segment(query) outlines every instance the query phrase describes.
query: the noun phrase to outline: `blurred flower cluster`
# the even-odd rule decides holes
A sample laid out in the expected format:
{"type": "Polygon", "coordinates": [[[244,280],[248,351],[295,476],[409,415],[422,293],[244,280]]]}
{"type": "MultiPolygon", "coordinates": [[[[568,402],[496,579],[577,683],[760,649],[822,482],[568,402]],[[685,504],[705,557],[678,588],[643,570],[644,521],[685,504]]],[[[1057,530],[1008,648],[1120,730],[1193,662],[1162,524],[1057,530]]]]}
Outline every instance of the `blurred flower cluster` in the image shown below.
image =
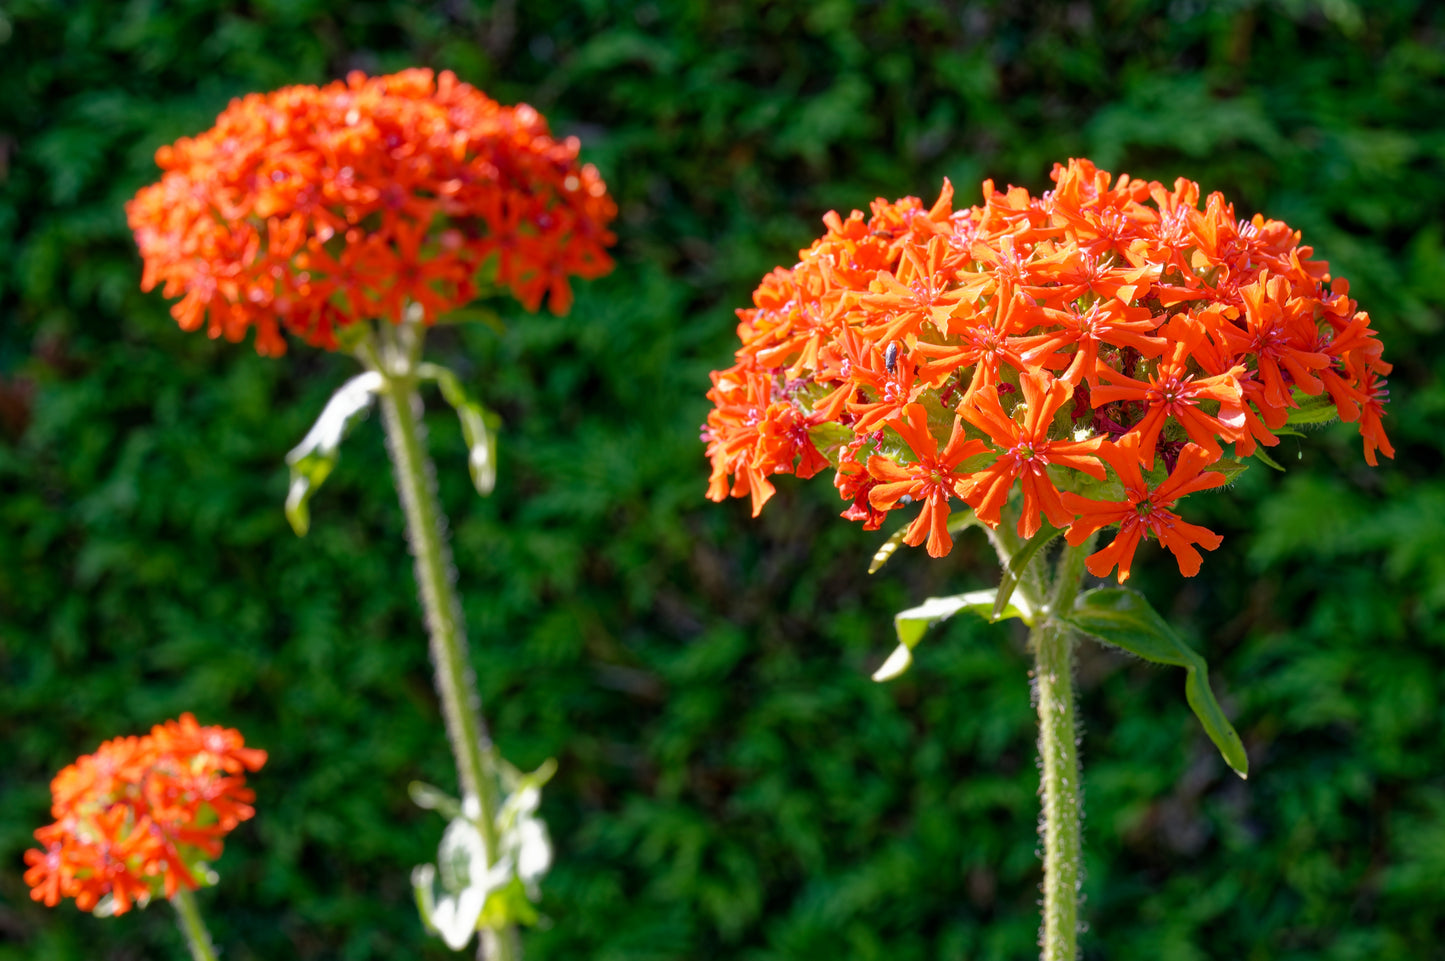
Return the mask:
{"type": "Polygon", "coordinates": [[[712,375],[712,410],[702,433],[712,465],[709,497],[751,496],[755,515],[773,494],[773,474],[811,476],[831,465],[849,517],[875,530],[892,508],[922,505],[904,539],[938,557],[950,551],[950,500],[957,497],[995,528],[1015,489],[1021,491],[1018,533],[1029,538],[1044,518],[1078,545],[1100,528],[1119,525],[1114,542],[1088,558],[1091,572],[1126,579],[1139,541],[1151,535],[1172,551],[1186,576],[1198,573],[1201,548],[1217,548],[1220,536],[1182,520],[1173,508],[1188,493],[1221,485],[1292,426],[1335,418],[1358,423],[1367,462],[1394,453],[1382,427],[1387,364],[1368,317],[1289,226],[1258,215],[1243,221],[1219,192],[1202,201],[1199,185],[1181,178],[1171,188],[1097,170],[1087,159],[1054,168],[1055,187],[1036,198],[1021,187],[1001,192],[985,181],[982,205],[954,211],[950,183],[930,209],[911,196],[842,218],[830,212],[825,236],[800,253],[801,263],[764,277],[750,309],[741,310],[736,365],[712,375]]]}
{"type": "Polygon", "coordinates": [[[253,792],[245,786],[244,771],[256,771],[266,762],[266,751],[245,747],[241,734],[233,729],[201,725],[188,713],[154,728],[148,736],[114,738],[60,771],[52,782],[52,815],[57,821],[34,832],[43,848],[25,852],[26,878],[33,899],[54,907],[62,897],[73,897],[81,910],[93,910],[109,895],[106,912],[120,914],[160,893],[171,898],[179,888],[196,889],[207,871],[203,863],[221,855],[224,835],[253,815],[253,792]]]}
{"type": "Polygon", "coordinates": [[[233,101],[211,130],[156,152],[163,179],[142,189],[126,207],[145,265],[143,288],[182,298],[171,310],[181,327],[239,340],[253,327],[259,353],[283,353],[282,327],[312,344],[334,350],[337,329],[373,317],[399,322],[410,308],[428,323],[476,297],[479,269],[485,284],[509,291],[534,312],[546,296],[553,311],[566,312],[572,300],[569,277],[596,278],[610,269],[608,225],[617,211],[595,167],[579,164],[577,139],[554,140],[543,117],[529,106],[503,107],[449,72],[415,69],[371,79],[358,72],[325,87],[294,86],[233,101]]]}

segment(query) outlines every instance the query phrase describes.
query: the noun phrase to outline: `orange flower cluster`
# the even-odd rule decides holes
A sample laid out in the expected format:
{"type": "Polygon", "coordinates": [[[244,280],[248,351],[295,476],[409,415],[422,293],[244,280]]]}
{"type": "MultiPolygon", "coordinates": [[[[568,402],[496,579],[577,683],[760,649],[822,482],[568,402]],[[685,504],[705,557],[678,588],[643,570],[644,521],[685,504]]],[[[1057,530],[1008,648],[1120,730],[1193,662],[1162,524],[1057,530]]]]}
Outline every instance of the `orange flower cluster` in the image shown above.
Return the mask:
{"type": "Polygon", "coordinates": [[[209,316],[208,333],[238,341],[253,327],[259,353],[282,354],[281,326],[315,345],[334,350],[336,329],[371,317],[400,321],[408,306],[421,311],[427,323],[476,297],[478,269],[487,267],[486,283],[510,290],[531,312],[547,297],[553,312],[565,312],[572,302],[569,277],[593,278],[610,270],[608,225],[617,211],[594,167],[577,163],[577,139],[553,140],[543,117],[530,106],[503,107],[448,72],[415,69],[371,79],[358,72],[325,87],[297,86],[233,101],[210,131],[159,149],[156,163],[166,171],[159,183],[143,188],[126,207],[145,264],[143,288],[182,298],[171,311],[184,330],[199,329],[209,316]]]}
{"type": "Polygon", "coordinates": [[[1101,528],[1119,525],[1114,542],[1088,558],[1091,572],[1126,579],[1139,540],[1152,535],[1174,554],[1186,576],[1200,569],[1199,547],[1215,549],[1221,537],[1180,519],[1173,507],[1185,494],[1221,485],[1293,421],[1358,420],[1366,461],[1394,454],[1382,426],[1389,364],[1364,312],[1290,227],[1259,215],[1240,221],[1226,200],[1181,177],[1172,188],[1101,172],[1085,159],[1054,169],[1055,187],[1040,196],[983,183],[983,204],[955,212],[949,183],[931,209],[915,198],[872,204],[871,216],[828,214],[826,235],[800,254],[800,264],[768,274],[740,318],[736,364],[712,375],[712,410],[702,433],[713,466],[708,497],[751,496],[755,515],[774,492],[771,474],[810,476],[831,465],[849,517],[875,530],[890,509],[920,504],[904,540],[940,557],[952,548],[947,523],[954,497],[994,527],[1015,490],[1021,491],[1018,532],[1032,537],[1045,518],[1077,545],[1101,528]]]}
{"type": "Polygon", "coordinates": [[[189,712],[178,720],[155,726],[149,736],[116,738],[62,770],[52,782],[54,823],[34,832],[44,849],[25,851],[26,875],[33,899],[54,907],[62,897],[73,897],[81,910],[92,910],[107,893],[113,897],[115,915],[127,912],[136,901],[143,905],[159,891],[170,897],[180,888],[197,889],[196,871],[200,862],[220,856],[223,837],[242,821],[253,817],[253,792],[245,787],[244,771],[256,771],[266,762],[266,751],[246,747],[239,731],[215,726],[200,726],[189,712]]]}

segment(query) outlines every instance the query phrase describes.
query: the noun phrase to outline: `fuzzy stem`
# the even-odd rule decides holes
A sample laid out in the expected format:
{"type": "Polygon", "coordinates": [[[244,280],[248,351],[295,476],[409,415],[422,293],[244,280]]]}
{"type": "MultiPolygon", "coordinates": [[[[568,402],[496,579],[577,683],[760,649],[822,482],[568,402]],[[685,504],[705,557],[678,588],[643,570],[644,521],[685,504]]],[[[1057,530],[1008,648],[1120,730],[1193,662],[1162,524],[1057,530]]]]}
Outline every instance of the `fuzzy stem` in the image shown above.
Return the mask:
{"type": "Polygon", "coordinates": [[[1043,917],[1040,939],[1042,961],[1076,961],[1078,953],[1078,901],[1081,882],[1081,825],[1082,803],[1072,680],[1072,652],[1075,634],[1052,613],[1072,607],[1084,575],[1084,559],[1091,549],[1091,542],[1076,547],[1066,545],[1060,555],[1047,607],[1040,612],[1029,637],[1036,661],[1035,671],[1043,806],[1042,834],[1044,852],[1043,917]]]}
{"type": "Polygon", "coordinates": [[[178,915],[178,923],[187,942],[190,953],[194,961],[217,961],[218,956],[200,914],[193,892],[181,885],[170,899],[178,915]]]}
{"type": "MultiPolygon", "coordinates": [[[[438,692],[463,796],[477,799],[480,809],[477,825],[486,846],[490,865],[500,856],[496,819],[500,807],[497,757],[481,715],[481,704],[468,654],[461,606],[453,584],[454,570],[435,484],[435,470],[425,450],[425,434],[416,370],[421,353],[422,331],[411,323],[393,331],[383,323],[384,348],[379,356],[369,341],[358,351],[364,363],[381,374],[385,382],[379,397],[397,488],[404,513],[428,633],[438,692]]],[[[515,961],[521,954],[515,929],[510,925],[491,939],[495,961],[515,961]]]]}

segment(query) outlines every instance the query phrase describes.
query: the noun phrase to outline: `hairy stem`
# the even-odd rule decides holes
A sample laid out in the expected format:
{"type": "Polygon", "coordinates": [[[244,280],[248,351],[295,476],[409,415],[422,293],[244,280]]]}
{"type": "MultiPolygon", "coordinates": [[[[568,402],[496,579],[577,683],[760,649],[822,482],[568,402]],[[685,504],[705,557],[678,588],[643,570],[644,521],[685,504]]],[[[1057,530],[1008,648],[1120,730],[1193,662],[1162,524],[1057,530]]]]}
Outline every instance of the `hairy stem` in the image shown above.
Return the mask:
{"type": "Polygon", "coordinates": [[[1081,830],[1082,802],[1072,679],[1073,631],[1054,616],[1054,612],[1071,608],[1080,587],[1090,543],[1075,547],[1066,545],[1060,555],[1047,605],[1037,616],[1029,639],[1035,658],[1043,818],[1041,827],[1044,853],[1043,916],[1040,939],[1042,961],[1076,961],[1078,950],[1078,900],[1081,883],[1081,830]]]}
{"type": "MultiPolygon", "coordinates": [[[[479,826],[491,864],[500,856],[496,820],[500,804],[497,758],[481,715],[481,706],[468,653],[462,612],[453,581],[454,567],[445,536],[445,523],[437,497],[434,468],[426,452],[421,398],[416,388],[422,337],[420,328],[408,323],[392,333],[387,324],[381,327],[387,338],[379,355],[368,342],[359,352],[365,364],[382,375],[386,384],[378,397],[415,567],[415,573],[427,627],[438,692],[464,798],[475,798],[480,808],[479,826]]],[[[490,939],[496,961],[513,961],[521,955],[515,930],[510,926],[490,939]]]]}
{"type": "Polygon", "coordinates": [[[217,955],[201,916],[193,892],[183,886],[177,889],[175,894],[169,899],[177,913],[179,926],[186,939],[189,950],[194,961],[217,961],[217,955]]]}

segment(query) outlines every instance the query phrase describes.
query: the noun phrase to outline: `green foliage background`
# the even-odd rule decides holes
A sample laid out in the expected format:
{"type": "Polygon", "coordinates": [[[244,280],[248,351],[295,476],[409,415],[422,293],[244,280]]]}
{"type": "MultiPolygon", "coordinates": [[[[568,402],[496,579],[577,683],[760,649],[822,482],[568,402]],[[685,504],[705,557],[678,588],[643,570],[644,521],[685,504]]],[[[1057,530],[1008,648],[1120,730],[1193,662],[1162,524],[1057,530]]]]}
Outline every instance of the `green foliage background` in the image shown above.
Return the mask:
{"type": "Polygon", "coordinates": [[[255,783],[260,814],[234,834],[203,906],[228,959],[446,957],[415,921],[406,875],[433,854],[442,822],[408,803],[408,780],[452,781],[378,423],[362,425],[314,505],[312,534],[298,541],[283,521],[284,455],[354,365],[300,346],[279,362],[177,330],[159,296],[144,295],[121,204],[155,175],[154,148],[207,127],[228,99],[248,91],[419,64],[455,70],[502,101],[534,103],[601,168],[621,207],[617,272],[582,288],[570,317],[530,316],[503,304],[509,329],[437,332],[431,348],[505,418],[499,491],[486,501],[471,494],[454,418],[437,409],[431,430],[484,699],[505,755],[526,768],[555,755],[562,768],[543,801],[560,860],[544,886],[549,927],[527,935],[529,959],[1019,959],[1033,953],[1038,879],[1034,749],[1026,654],[1016,631],[958,620],[925,641],[912,672],[887,687],[867,679],[891,647],[890,614],[927,596],[989,585],[996,574],[976,532],[945,563],[910,554],[870,579],[863,572],[880,538],[842,520],[830,485],[787,481],[756,522],[743,503],[709,504],[700,443],[708,371],[732,357],[734,315],[763,274],[818,236],[822,213],[913,193],[931,201],[946,174],[969,204],[983,176],[1042,189],[1052,162],[1074,156],[1167,182],[1181,174],[1301,229],[1372,313],[1396,368],[1388,426],[1400,457],[1369,470],[1349,426],[1281,447],[1289,472],[1251,471],[1230,491],[1189,502],[1227,540],[1188,582],[1154,551],[1135,580],[1201,650],[1252,757],[1250,782],[1229,775],[1182,702],[1182,676],[1088,646],[1079,665],[1086,771],[1086,959],[1445,959],[1445,752],[1441,732],[1445,669],[1445,493],[1439,438],[1445,290],[1445,15],[1427,0],[1171,0],[1056,4],[721,0],[424,2],[8,0],[0,5],[0,880],[0,960],[184,956],[165,906],[111,920],[31,904],[19,856],[47,815],[49,777],[102,740],[190,710],[272,752],[255,783]]]}

